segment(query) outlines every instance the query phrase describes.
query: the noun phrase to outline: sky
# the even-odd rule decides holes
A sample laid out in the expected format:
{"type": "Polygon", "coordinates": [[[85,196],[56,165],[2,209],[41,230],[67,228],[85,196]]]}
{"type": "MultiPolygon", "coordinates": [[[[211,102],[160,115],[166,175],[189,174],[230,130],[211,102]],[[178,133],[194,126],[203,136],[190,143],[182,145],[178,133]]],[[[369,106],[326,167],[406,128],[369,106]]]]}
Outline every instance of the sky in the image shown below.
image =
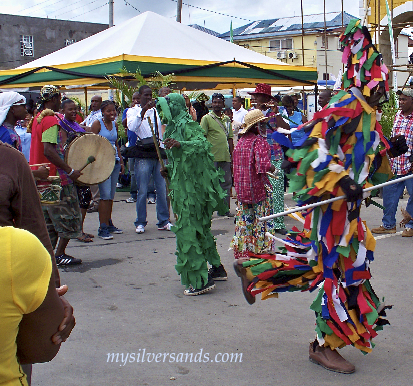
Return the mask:
{"type": "MultiPolygon", "coordinates": [[[[231,20],[234,29],[247,24],[251,21],[301,15],[300,6],[300,0],[291,0],[287,2],[279,0],[183,0],[182,17],[182,24],[199,24],[220,33],[229,32],[231,20]],[[219,15],[224,14],[229,16],[219,15]]],[[[108,0],[0,0],[0,13],[49,18],[101,23],[108,24],[109,14],[108,0]]],[[[114,0],[114,25],[118,24],[145,11],[152,11],[169,18],[176,18],[177,3],[173,0],[114,0]]],[[[303,0],[303,9],[305,14],[323,13],[324,3],[320,0],[303,0]]],[[[344,10],[350,14],[357,17],[359,12],[358,6],[359,2],[354,0],[344,0],[344,10]]],[[[326,12],[341,11],[341,0],[326,0],[326,12]]]]}

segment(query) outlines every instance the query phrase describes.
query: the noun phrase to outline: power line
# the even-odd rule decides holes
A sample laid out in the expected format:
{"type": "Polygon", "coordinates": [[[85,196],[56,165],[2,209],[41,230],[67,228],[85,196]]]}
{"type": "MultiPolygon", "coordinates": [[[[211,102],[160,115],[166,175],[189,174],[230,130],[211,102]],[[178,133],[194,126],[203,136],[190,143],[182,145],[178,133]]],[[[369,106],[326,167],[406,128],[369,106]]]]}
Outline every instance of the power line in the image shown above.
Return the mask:
{"type": "MultiPolygon", "coordinates": [[[[103,7],[107,5],[109,3],[105,2],[105,4],[101,4],[103,5],[97,7],[93,9],[83,13],[82,15],[78,15],[73,17],[69,19],[66,20],[71,20],[77,17],[82,16],[85,14],[89,13],[93,11],[103,7]]],[[[99,0],[94,0],[96,1],[93,1],[85,5],[87,5],[93,3],[99,0]]],[[[79,8],[75,8],[78,9],[83,7],[77,7],[79,8]]]]}
{"type": "Polygon", "coordinates": [[[124,0],[125,4],[125,5],[129,5],[130,6],[134,9],[140,13],[142,12],[139,10],[131,4],[126,0],[124,0]]]}
{"type": "MultiPolygon", "coordinates": [[[[204,8],[196,6],[186,3],[181,3],[184,5],[204,11],[232,18],[248,21],[252,22],[258,20],[252,20],[232,15],[222,13],[214,11],[204,8]]],[[[277,20],[286,19],[290,19],[296,17],[301,17],[299,16],[286,16],[284,17],[277,17],[273,19],[277,20]]],[[[321,13],[307,14],[302,16],[313,16],[324,15],[324,11],[321,13]]],[[[338,14],[342,12],[334,11],[330,11],[332,12],[326,12],[325,14],[333,14],[337,13],[338,14]]],[[[170,1],[176,2],[179,0],[172,0],[170,1]]]]}
{"type": "MultiPolygon", "coordinates": [[[[44,1],[43,1],[37,4],[31,6],[19,11],[20,13],[25,11],[31,8],[36,7],[40,5],[49,1],[53,1],[51,0],[46,0],[44,1]]],[[[62,1],[64,0],[60,0],[58,2],[62,1]]],[[[43,7],[42,9],[44,9],[43,7]]]]}
{"type": "MultiPolygon", "coordinates": [[[[108,4],[107,0],[105,0],[105,4],[102,5],[96,8],[83,13],[82,15],[77,15],[71,18],[70,18],[66,20],[71,20],[76,17],[81,16],[87,13],[91,12],[96,9],[100,8],[108,4]]],[[[70,11],[74,11],[83,7],[89,5],[98,1],[103,1],[101,0],[94,0],[86,4],[83,4],[83,5],[72,10],[70,11]]]]}
{"type": "Polygon", "coordinates": [[[82,1],[84,0],[79,0],[69,5],[65,5],[65,6],[54,11],[52,12],[55,13],[61,10],[69,7],[73,5],[82,1]]]}
{"type": "MultiPolygon", "coordinates": [[[[226,14],[210,10],[200,7],[185,3],[181,3],[184,5],[198,9],[208,12],[216,14],[223,16],[229,17],[242,20],[249,21],[251,21],[250,22],[254,20],[251,20],[239,17],[226,14]]],[[[172,0],[170,1],[176,2],[179,0],[172,0]]]]}

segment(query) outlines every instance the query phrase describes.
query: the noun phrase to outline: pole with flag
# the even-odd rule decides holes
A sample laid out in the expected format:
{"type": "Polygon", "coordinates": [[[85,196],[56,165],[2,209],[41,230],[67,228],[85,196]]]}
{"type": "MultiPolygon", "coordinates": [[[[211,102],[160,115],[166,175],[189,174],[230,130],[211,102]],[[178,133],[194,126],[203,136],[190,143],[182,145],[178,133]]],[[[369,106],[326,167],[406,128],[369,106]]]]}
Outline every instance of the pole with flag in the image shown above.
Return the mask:
{"type": "Polygon", "coordinates": [[[232,21],[231,19],[230,28],[230,42],[233,43],[233,32],[232,21]]]}

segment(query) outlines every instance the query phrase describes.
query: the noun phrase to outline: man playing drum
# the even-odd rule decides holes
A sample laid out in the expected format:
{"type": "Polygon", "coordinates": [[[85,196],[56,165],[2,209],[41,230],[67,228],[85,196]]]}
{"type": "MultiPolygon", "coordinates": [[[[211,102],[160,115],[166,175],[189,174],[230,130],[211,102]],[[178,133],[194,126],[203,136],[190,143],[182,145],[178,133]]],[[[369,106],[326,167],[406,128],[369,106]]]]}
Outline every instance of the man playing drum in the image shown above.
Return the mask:
{"type": "Polygon", "coordinates": [[[53,248],[56,248],[55,255],[57,265],[72,265],[81,264],[81,260],[68,255],[64,252],[70,240],[81,236],[81,217],[77,193],[73,181],[77,180],[82,174],[79,170],[72,169],[64,160],[64,156],[63,145],[66,139],[66,133],[61,127],[55,113],[60,109],[60,93],[57,87],[49,85],[45,85],[40,92],[41,104],[39,110],[39,114],[35,117],[32,128],[32,141],[30,154],[31,164],[47,163],[51,163],[50,175],[56,175],[56,171],[60,178],[62,187],[59,204],[42,206],[49,235],[53,248]]]}

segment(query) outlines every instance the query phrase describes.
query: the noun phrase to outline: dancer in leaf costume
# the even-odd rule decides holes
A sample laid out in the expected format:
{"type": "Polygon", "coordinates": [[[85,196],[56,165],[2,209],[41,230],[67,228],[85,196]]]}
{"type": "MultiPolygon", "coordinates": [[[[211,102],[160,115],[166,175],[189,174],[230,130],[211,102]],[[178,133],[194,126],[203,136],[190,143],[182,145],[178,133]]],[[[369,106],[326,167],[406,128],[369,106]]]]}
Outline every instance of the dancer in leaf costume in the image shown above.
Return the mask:
{"type": "Polygon", "coordinates": [[[386,97],[388,89],[388,72],[366,29],[360,25],[360,20],[352,20],[341,38],[343,46],[343,62],[348,66],[342,80],[347,91],[341,91],[331,99],[327,107],[315,114],[313,120],[299,127],[304,133],[300,140],[293,145],[282,133],[273,133],[273,139],[279,143],[288,146],[288,162],[283,166],[291,169],[290,177],[290,190],[300,206],[345,194],[347,199],[320,206],[303,213],[300,217],[305,230],[294,228],[284,240],[276,239],[285,245],[274,254],[250,256],[248,261],[234,263],[235,270],[242,280],[245,298],[252,304],[257,294],[261,293],[262,299],[277,297],[279,292],[306,291],[319,291],[311,307],[316,316],[316,340],[310,344],[309,354],[310,360],[332,371],[352,374],[356,369],[335,350],[350,344],[367,354],[374,346],[372,340],[387,322],[384,318],[386,309],[374,292],[369,281],[371,277],[369,266],[373,259],[375,241],[365,222],[360,219],[360,209],[363,198],[363,189],[385,181],[391,176],[386,152],[395,157],[406,150],[405,139],[400,137],[388,142],[382,134],[381,127],[376,120],[376,105],[386,97]],[[380,152],[378,146],[381,141],[386,148],[380,152]]]}
{"type": "Polygon", "coordinates": [[[177,216],[177,220],[172,230],[176,234],[177,244],[177,259],[176,270],[181,276],[181,282],[188,288],[184,291],[185,295],[198,295],[215,288],[214,280],[227,280],[227,275],[220,261],[220,257],[217,251],[215,240],[211,233],[211,219],[214,211],[224,214],[229,210],[224,203],[225,193],[220,186],[221,175],[214,166],[213,156],[210,150],[211,145],[205,138],[204,132],[198,123],[193,121],[187,110],[184,98],[180,95],[172,93],[164,98],[158,98],[157,107],[163,122],[167,124],[164,135],[164,141],[168,158],[168,164],[162,174],[168,175],[172,209],[177,216]],[[212,266],[208,273],[207,262],[212,266]]]}

